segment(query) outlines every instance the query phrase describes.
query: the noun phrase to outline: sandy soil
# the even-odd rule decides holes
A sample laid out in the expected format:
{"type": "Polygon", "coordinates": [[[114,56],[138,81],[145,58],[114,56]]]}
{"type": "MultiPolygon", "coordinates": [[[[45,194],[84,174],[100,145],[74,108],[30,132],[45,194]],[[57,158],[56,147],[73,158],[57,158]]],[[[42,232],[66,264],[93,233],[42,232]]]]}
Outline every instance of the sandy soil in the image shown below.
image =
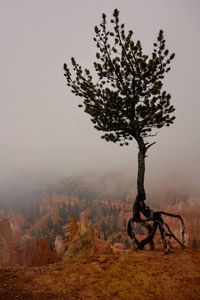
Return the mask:
{"type": "Polygon", "coordinates": [[[194,300],[200,299],[200,250],[177,250],[166,255],[161,251],[149,252],[151,251],[134,251],[130,253],[113,255],[106,255],[68,259],[64,259],[54,264],[40,267],[36,267],[16,269],[8,269],[0,270],[0,300],[24,299],[29,300],[35,299],[54,300],[62,299],[79,300],[97,299],[112,300],[110,299],[131,300],[149,299],[156,300],[194,300]]]}

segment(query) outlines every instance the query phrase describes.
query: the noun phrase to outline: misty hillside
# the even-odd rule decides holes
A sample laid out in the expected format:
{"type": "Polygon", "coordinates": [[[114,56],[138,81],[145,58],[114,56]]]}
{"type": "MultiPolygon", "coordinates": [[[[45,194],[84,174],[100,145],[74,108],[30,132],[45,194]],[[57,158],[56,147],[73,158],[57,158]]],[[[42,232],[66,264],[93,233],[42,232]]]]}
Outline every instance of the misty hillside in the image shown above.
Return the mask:
{"type": "MultiPolygon", "coordinates": [[[[29,206],[31,208],[38,206],[44,194],[57,194],[69,196],[74,196],[91,201],[103,198],[104,197],[113,199],[123,200],[128,194],[133,200],[136,193],[136,181],[133,176],[128,173],[130,172],[114,172],[110,173],[104,173],[81,176],[74,176],[63,178],[63,179],[47,185],[44,184],[42,188],[37,185],[29,187],[21,181],[19,187],[17,188],[11,184],[9,189],[5,190],[0,190],[0,207],[7,210],[29,210],[29,206]]],[[[151,187],[150,188],[148,200],[151,203],[159,205],[175,203],[186,200],[191,196],[188,192],[188,187],[185,187],[184,182],[174,182],[172,179],[167,182],[159,182],[151,187]]]]}
{"type": "MultiPolygon", "coordinates": [[[[64,239],[66,234],[65,226],[70,223],[71,218],[74,217],[79,220],[82,212],[86,212],[90,219],[93,223],[97,236],[112,243],[120,242],[127,246],[131,246],[126,231],[127,222],[132,214],[132,205],[134,200],[136,185],[134,178],[123,172],[117,172],[108,174],[99,174],[64,178],[54,184],[44,186],[43,189],[24,193],[14,193],[11,198],[5,198],[1,194],[0,203],[0,219],[7,219],[12,226],[13,230],[17,232],[22,236],[27,234],[38,239],[47,237],[52,249],[54,249],[56,237],[59,235],[64,239]]],[[[200,216],[200,207],[198,197],[193,197],[187,194],[183,187],[177,181],[177,187],[173,180],[171,185],[166,183],[166,186],[160,186],[150,192],[147,202],[154,210],[164,209],[168,211],[180,213],[185,217],[188,227],[188,234],[187,239],[189,244],[199,245],[200,241],[198,217],[200,216]]],[[[172,226],[177,226],[173,222],[172,226]]]]}

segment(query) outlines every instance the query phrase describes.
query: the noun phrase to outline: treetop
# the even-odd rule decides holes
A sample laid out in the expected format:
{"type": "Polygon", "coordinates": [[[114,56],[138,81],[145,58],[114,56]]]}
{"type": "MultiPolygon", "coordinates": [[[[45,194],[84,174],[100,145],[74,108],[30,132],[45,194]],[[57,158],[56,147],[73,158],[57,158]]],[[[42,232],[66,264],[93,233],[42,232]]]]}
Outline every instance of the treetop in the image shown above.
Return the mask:
{"type": "Polygon", "coordinates": [[[153,45],[153,50],[151,55],[144,54],[141,43],[142,42],[133,40],[133,30],[125,31],[125,25],[119,21],[119,12],[116,8],[110,21],[112,28],[108,27],[107,16],[102,13],[102,21],[99,26],[95,26],[94,30],[95,34],[94,41],[97,47],[96,60],[93,64],[98,80],[95,81],[89,70],[81,67],[73,57],[71,60],[73,71],[73,76],[67,64],[64,64],[64,68],[67,84],[75,95],[83,99],[82,103],[77,106],[83,107],[85,112],[89,114],[96,129],[104,132],[103,138],[107,141],[120,142],[120,145],[127,145],[131,139],[145,139],[156,134],[155,130],[166,126],[170,126],[175,120],[173,113],[176,109],[170,104],[171,95],[163,89],[163,80],[166,74],[170,69],[169,65],[176,55],[174,53],[170,54],[167,48],[163,30],[160,30],[156,41],[153,45]]]}

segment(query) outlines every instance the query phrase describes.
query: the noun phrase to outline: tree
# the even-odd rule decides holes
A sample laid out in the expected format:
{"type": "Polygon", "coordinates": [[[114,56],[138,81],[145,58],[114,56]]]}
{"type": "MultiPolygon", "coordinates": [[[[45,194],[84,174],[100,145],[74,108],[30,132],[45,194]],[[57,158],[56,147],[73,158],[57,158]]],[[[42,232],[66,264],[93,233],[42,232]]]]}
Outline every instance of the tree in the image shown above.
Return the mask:
{"type": "Polygon", "coordinates": [[[119,11],[115,8],[111,22],[113,26],[112,31],[108,24],[106,15],[102,13],[102,21],[99,26],[94,26],[95,34],[94,41],[97,47],[96,60],[94,64],[97,80],[95,81],[88,69],[84,69],[78,64],[74,58],[71,58],[74,74],[72,75],[68,66],[64,63],[64,68],[67,84],[75,95],[83,99],[82,103],[77,106],[83,107],[85,112],[89,114],[96,129],[104,132],[101,138],[115,143],[119,142],[121,146],[128,145],[134,139],[139,147],[138,158],[137,189],[137,195],[133,207],[133,217],[128,224],[128,234],[134,240],[137,247],[142,249],[149,242],[153,248],[153,240],[157,227],[159,227],[163,241],[166,245],[165,234],[172,235],[164,227],[164,222],[161,216],[161,212],[155,214],[145,205],[146,195],[144,186],[145,164],[145,158],[148,150],[155,142],[149,143],[148,138],[156,136],[157,130],[165,126],[169,126],[174,123],[175,117],[173,114],[175,110],[172,104],[170,103],[171,95],[163,89],[163,80],[165,75],[170,69],[169,65],[175,56],[175,53],[170,54],[168,49],[166,49],[166,42],[164,38],[164,32],[160,30],[156,41],[153,45],[153,53],[149,56],[144,54],[140,41],[133,41],[133,31],[130,30],[126,33],[124,24],[119,23],[119,11]],[[148,237],[141,243],[136,239],[133,228],[134,222],[140,222],[148,231],[148,237]],[[153,226],[148,223],[149,219],[154,221],[153,226]],[[142,213],[147,219],[143,220],[140,213],[142,213]]]}

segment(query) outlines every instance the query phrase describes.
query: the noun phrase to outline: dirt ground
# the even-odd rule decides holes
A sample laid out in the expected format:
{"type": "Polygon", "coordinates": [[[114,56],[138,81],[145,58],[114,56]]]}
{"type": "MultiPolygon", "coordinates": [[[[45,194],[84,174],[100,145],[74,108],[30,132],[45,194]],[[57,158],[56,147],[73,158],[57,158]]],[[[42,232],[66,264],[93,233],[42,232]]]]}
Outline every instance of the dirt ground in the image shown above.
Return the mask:
{"type": "Polygon", "coordinates": [[[160,251],[151,252],[147,251],[134,251],[130,253],[122,254],[94,256],[69,259],[64,259],[56,263],[47,266],[16,269],[8,269],[0,270],[0,300],[24,299],[29,300],[35,299],[54,300],[63,299],[77,300],[100,299],[109,300],[113,299],[118,300],[138,300],[142,299],[163,300],[194,300],[200,299],[200,250],[176,250],[167,255],[160,251]]]}

